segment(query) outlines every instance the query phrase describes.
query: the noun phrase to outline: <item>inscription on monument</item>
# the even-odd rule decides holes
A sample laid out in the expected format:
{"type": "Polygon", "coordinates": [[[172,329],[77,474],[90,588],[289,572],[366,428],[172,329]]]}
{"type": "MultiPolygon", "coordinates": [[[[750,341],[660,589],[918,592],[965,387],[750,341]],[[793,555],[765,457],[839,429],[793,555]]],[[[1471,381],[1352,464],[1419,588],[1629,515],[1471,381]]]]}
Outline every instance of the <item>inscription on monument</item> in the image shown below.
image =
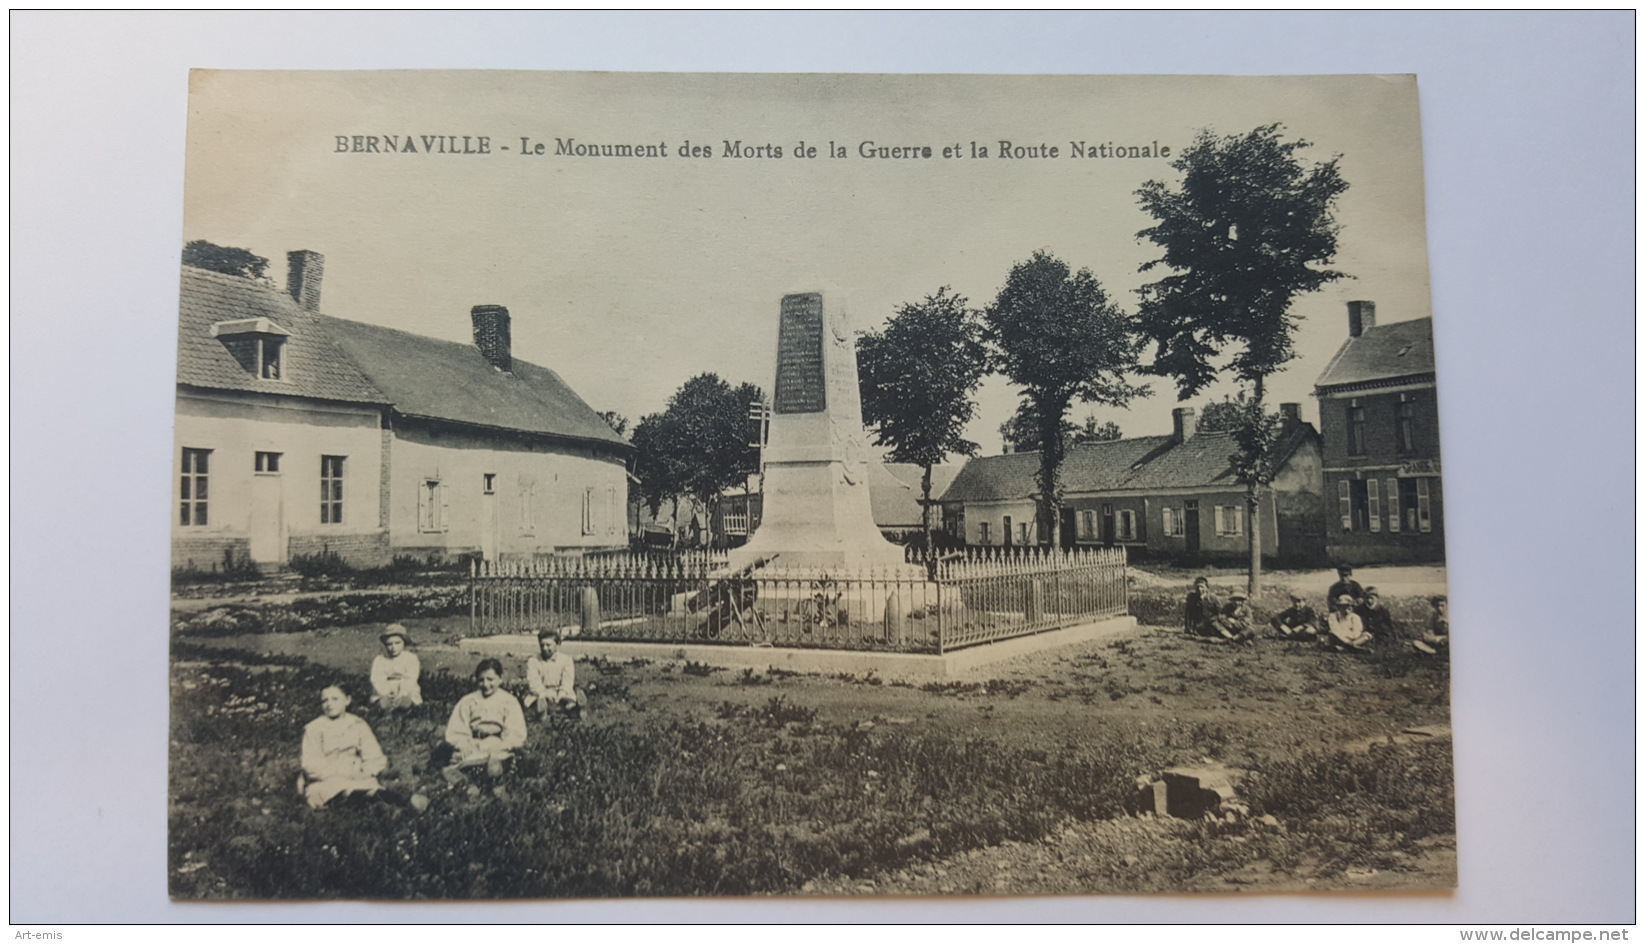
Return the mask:
{"type": "Polygon", "coordinates": [[[774,395],[774,412],[780,414],[814,413],[824,411],[827,405],[823,361],[823,319],[822,296],[816,292],[783,296],[780,314],[776,381],[774,395]]]}

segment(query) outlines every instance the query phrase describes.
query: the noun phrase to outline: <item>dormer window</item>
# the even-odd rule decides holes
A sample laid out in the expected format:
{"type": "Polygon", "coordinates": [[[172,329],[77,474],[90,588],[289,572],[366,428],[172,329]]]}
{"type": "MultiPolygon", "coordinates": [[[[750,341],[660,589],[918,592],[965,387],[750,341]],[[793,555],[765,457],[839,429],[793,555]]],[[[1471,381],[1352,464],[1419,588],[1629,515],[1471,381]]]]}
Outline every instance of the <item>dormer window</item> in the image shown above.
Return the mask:
{"type": "Polygon", "coordinates": [[[260,379],[278,381],[286,379],[287,367],[284,355],[289,332],[268,318],[253,318],[219,322],[211,325],[211,334],[221,342],[244,370],[260,379]]]}

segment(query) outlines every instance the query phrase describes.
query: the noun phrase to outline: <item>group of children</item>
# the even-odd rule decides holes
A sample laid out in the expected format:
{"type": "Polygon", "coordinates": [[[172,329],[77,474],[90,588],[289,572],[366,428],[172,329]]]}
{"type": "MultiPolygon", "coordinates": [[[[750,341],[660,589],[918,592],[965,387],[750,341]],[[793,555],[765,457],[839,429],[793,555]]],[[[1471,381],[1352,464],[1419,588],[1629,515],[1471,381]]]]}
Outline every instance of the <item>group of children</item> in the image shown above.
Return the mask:
{"type": "MultiPolygon", "coordinates": [[[[1344,564],[1337,569],[1338,579],[1326,593],[1327,613],[1322,621],[1300,593],[1290,594],[1290,607],[1275,615],[1269,622],[1278,639],[1320,642],[1337,650],[1362,651],[1396,639],[1395,622],[1375,587],[1363,587],[1352,578],[1353,568],[1344,564]]],[[[1206,577],[1197,577],[1184,605],[1185,631],[1192,636],[1227,642],[1249,643],[1257,637],[1246,593],[1238,589],[1230,593],[1226,603],[1215,600],[1206,577]]],[[[1437,655],[1448,647],[1447,597],[1438,595],[1430,597],[1431,610],[1425,635],[1411,642],[1413,647],[1424,654],[1437,655]]]]}
{"type": "MultiPolygon", "coordinates": [[[[545,721],[557,717],[581,718],[584,697],[575,686],[574,660],[559,648],[563,640],[559,629],[546,628],[538,633],[539,654],[530,658],[524,667],[528,690],[525,707],[503,687],[503,664],[495,658],[481,659],[473,674],[476,690],[463,696],[453,709],[434,759],[445,781],[453,787],[466,787],[470,797],[482,792],[471,778],[483,775],[497,797],[505,795],[502,780],[511,756],[527,743],[526,708],[545,721]]],[[[419,791],[408,796],[383,788],[377,779],[389,764],[368,723],[348,710],[353,701],[341,685],[330,685],[321,692],[321,715],[304,728],[298,789],[315,810],[339,799],[385,801],[423,811],[430,801],[419,791]]],[[[372,702],[385,711],[398,711],[422,704],[420,661],[410,649],[411,640],[404,626],[393,623],[379,636],[384,650],[371,665],[372,702]]]]}

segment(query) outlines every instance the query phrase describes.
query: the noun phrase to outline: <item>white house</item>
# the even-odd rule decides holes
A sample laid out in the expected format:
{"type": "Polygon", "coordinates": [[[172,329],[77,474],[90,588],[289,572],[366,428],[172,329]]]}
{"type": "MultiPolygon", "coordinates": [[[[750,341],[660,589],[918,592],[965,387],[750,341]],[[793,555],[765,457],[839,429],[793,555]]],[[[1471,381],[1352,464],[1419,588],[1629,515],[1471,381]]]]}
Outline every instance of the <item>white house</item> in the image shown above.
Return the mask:
{"type": "Polygon", "coordinates": [[[381,565],[400,553],[435,558],[474,551],[488,557],[582,552],[627,545],[625,502],[629,446],[551,370],[512,357],[509,311],[482,304],[469,313],[476,344],[466,346],[319,313],[323,258],[303,250],[289,254],[288,293],[264,282],[184,266],[181,287],[173,564],[204,569],[237,558],[277,567],[295,555],[334,552],[356,566],[381,565]]]}

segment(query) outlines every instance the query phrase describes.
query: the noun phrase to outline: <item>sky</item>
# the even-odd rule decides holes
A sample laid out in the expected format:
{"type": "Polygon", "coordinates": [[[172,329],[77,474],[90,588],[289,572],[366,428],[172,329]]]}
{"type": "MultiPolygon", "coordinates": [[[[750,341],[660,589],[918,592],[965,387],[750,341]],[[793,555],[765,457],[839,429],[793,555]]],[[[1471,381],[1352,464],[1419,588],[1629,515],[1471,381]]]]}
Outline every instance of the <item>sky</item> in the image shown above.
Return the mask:
{"type": "MultiPolygon", "coordinates": [[[[898,306],[950,286],[980,308],[995,298],[1012,265],[1042,249],[1094,274],[1122,309],[1135,311],[1135,288],[1159,275],[1138,270],[1160,252],[1135,234],[1150,224],[1134,193],[1147,179],[1178,180],[1166,157],[1075,158],[1072,142],[1181,150],[1201,127],[1229,135],[1279,121],[1288,137],[1309,140],[1308,160],[1339,158],[1349,189],[1339,201],[1340,247],[1333,267],[1352,276],[1296,301],[1298,358],[1268,385],[1271,402],[1301,402],[1305,418],[1318,421],[1311,385],[1346,335],[1346,300],[1373,300],[1381,323],[1431,316],[1416,82],[1409,76],[1260,77],[759,75],[479,72],[198,72],[191,77],[184,234],[270,257],[270,275],[283,286],[286,252],[306,248],[326,256],[322,311],[468,343],[472,305],[503,304],[512,313],[515,356],[555,369],[591,406],[639,420],[697,372],[771,387],[779,300],[786,292],[822,290],[859,331],[880,327],[898,306]],[[382,153],[386,137],[487,139],[488,154],[382,153]],[[556,154],[557,142],[655,145],[666,157],[602,157],[556,154]],[[864,144],[932,148],[931,158],[864,157],[864,144]],[[784,156],[727,157],[726,142],[780,147],[784,156]],[[1000,158],[999,141],[1057,150],[1057,156],[1000,158]],[[356,152],[355,136],[378,135],[378,153],[356,152]],[[709,157],[680,155],[687,146],[708,148],[709,157]],[[970,157],[973,141],[992,156],[970,157]],[[801,141],[817,156],[795,156],[801,141]]],[[[1173,406],[1198,406],[1235,391],[1223,383],[1181,405],[1169,380],[1153,379],[1153,396],[1124,409],[1094,408],[1132,436],[1168,432],[1173,406]]],[[[968,435],[989,455],[1000,450],[997,428],[1016,406],[1016,391],[1001,377],[986,382],[968,435]]],[[[1076,403],[1072,420],[1094,410],[1076,403]]]]}

